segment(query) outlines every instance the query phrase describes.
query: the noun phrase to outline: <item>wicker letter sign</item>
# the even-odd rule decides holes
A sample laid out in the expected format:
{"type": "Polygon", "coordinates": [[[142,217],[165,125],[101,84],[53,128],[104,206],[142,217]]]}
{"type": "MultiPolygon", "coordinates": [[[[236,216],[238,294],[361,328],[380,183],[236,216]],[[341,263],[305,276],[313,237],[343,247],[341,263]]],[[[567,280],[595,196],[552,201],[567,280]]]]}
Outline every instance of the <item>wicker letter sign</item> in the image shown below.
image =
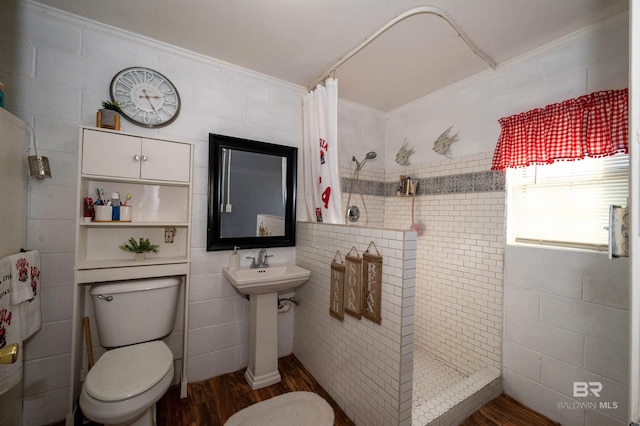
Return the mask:
{"type": "Polygon", "coordinates": [[[344,308],[345,312],[360,320],[361,317],[361,304],[362,288],[361,284],[362,264],[362,260],[354,246],[346,256],[345,271],[344,300],[345,306],[344,308]],[[355,251],[355,256],[351,255],[351,251],[355,251]]]}
{"type": "Polygon", "coordinates": [[[382,270],[382,257],[372,241],[367,251],[363,254],[364,266],[364,281],[362,291],[362,299],[363,305],[362,312],[362,316],[378,324],[381,324],[381,292],[382,270]],[[376,250],[376,254],[373,254],[368,251],[372,244],[376,250]]]}
{"type": "Polygon", "coordinates": [[[341,260],[337,262],[336,257],[340,257],[340,253],[338,250],[331,264],[330,281],[330,310],[329,308],[330,315],[342,321],[344,317],[344,284],[345,266],[341,260]]]}

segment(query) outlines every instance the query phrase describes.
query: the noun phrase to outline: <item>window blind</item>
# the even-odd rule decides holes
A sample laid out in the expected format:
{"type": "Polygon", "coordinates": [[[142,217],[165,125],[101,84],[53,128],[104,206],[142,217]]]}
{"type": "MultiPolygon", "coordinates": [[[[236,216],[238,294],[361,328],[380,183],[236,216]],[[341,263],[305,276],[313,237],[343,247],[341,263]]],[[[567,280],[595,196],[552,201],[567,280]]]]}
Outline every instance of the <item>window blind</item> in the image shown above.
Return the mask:
{"type": "Polygon", "coordinates": [[[535,243],[606,250],[608,242],[608,228],[609,204],[627,206],[629,170],[628,154],[618,154],[610,157],[594,158],[587,158],[577,161],[561,161],[551,164],[530,166],[525,168],[507,169],[508,205],[508,235],[510,241],[535,243]]]}

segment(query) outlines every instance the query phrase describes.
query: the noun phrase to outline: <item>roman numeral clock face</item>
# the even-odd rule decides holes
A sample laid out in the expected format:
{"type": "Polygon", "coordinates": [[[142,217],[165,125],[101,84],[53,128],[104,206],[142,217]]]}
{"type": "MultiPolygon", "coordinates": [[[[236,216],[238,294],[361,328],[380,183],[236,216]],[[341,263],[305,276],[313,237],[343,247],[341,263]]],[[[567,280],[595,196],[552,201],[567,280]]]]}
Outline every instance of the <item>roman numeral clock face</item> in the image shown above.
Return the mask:
{"type": "Polygon", "coordinates": [[[154,128],[166,126],[176,119],[180,111],[180,96],[171,81],[156,71],[142,67],[134,67],[122,70],[113,78],[110,88],[110,95],[113,101],[117,101],[120,105],[125,119],[137,125],[154,128]]]}

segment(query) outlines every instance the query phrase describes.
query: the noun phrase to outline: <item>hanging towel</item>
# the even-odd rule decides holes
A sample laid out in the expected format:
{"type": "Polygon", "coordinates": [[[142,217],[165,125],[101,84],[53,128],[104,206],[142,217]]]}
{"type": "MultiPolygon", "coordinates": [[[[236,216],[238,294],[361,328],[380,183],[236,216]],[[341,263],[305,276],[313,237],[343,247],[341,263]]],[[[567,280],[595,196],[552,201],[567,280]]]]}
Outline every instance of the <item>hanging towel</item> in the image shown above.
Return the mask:
{"type": "Polygon", "coordinates": [[[21,305],[12,305],[11,300],[12,286],[11,282],[12,270],[12,264],[8,257],[6,257],[0,260],[0,349],[10,344],[17,343],[20,345],[18,354],[18,358],[15,363],[0,366],[0,395],[8,391],[20,381],[22,377],[22,349],[21,326],[21,305]]]}
{"type": "Polygon", "coordinates": [[[32,298],[21,303],[21,323],[22,327],[21,332],[22,339],[26,340],[41,328],[42,321],[41,308],[41,288],[40,284],[41,278],[41,265],[40,254],[37,250],[34,250],[23,253],[29,265],[29,284],[33,294],[32,298]]]}
{"type": "Polygon", "coordinates": [[[33,252],[22,252],[7,257],[11,264],[11,304],[17,305],[27,300],[32,299],[34,295],[30,280],[31,267],[29,255],[33,252]]]}

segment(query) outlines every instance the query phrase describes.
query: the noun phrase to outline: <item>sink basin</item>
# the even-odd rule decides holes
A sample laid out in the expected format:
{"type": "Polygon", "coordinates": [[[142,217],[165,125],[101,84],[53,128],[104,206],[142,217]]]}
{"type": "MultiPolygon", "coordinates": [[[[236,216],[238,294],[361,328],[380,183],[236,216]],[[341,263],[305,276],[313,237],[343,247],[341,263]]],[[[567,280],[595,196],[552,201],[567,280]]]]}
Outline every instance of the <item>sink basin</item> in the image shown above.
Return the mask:
{"type": "Polygon", "coordinates": [[[310,276],[310,271],[291,263],[275,263],[266,268],[259,268],[251,269],[247,267],[232,271],[225,267],[222,268],[223,274],[237,290],[244,294],[251,295],[255,295],[280,292],[290,290],[302,284],[308,280],[310,276]]]}
{"type": "Polygon", "coordinates": [[[239,292],[249,296],[250,313],[249,340],[249,355],[248,366],[245,372],[245,378],[252,389],[260,389],[282,381],[278,368],[278,292],[290,290],[302,284],[308,280],[311,272],[292,263],[271,264],[269,268],[258,268],[252,269],[247,267],[232,271],[227,267],[222,268],[223,274],[239,292]]]}

